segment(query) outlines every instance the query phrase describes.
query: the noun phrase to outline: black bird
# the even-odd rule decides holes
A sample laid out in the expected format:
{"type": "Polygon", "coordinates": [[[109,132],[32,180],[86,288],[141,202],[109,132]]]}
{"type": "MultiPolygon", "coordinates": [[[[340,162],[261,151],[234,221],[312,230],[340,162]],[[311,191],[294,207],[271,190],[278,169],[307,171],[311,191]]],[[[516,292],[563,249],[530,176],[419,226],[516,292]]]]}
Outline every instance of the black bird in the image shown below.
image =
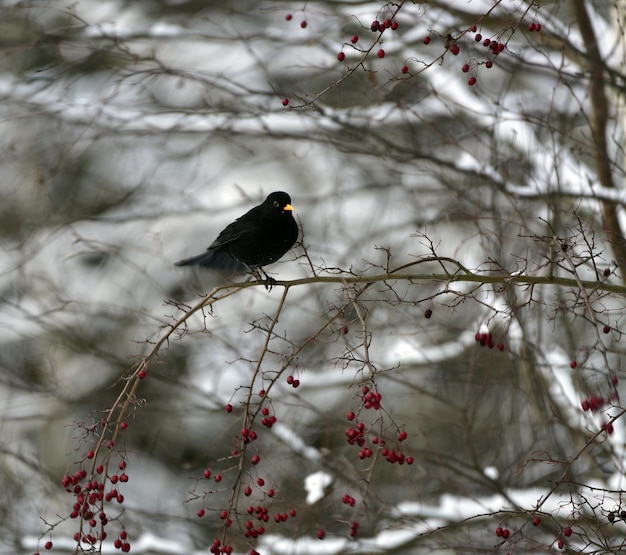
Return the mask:
{"type": "Polygon", "coordinates": [[[278,260],[293,246],[298,237],[298,227],[294,219],[290,196],[284,192],[272,192],[263,203],[253,208],[225,228],[208,248],[206,252],[196,256],[176,262],[175,266],[196,265],[215,269],[229,274],[242,273],[250,270],[261,281],[268,283],[272,281],[261,268],[278,260]],[[260,271],[264,274],[265,280],[261,279],[260,271]]]}

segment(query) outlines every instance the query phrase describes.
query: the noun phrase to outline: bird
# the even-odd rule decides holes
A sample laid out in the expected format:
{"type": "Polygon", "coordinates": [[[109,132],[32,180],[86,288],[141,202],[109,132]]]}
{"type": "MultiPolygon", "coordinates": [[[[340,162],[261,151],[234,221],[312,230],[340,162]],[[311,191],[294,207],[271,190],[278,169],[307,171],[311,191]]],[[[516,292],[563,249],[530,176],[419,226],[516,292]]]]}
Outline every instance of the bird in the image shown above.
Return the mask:
{"type": "Polygon", "coordinates": [[[258,280],[264,283],[269,290],[268,284],[275,282],[264,271],[262,267],[277,261],[294,245],[298,237],[298,227],[294,218],[290,195],[280,190],[268,195],[264,202],[256,206],[224,228],[204,253],[174,263],[178,266],[196,265],[218,270],[224,273],[233,274],[252,272],[258,280]]]}

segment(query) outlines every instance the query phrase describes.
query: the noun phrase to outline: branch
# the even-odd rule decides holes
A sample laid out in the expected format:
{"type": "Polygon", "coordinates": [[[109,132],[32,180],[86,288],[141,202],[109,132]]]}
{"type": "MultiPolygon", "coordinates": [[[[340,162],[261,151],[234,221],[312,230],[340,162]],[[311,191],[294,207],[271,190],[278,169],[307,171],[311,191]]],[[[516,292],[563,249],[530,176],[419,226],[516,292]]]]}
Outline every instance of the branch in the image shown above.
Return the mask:
{"type": "MultiPolygon", "coordinates": [[[[608,105],[610,105],[605,90],[605,70],[597,39],[584,0],[574,0],[574,6],[579,27],[583,42],[586,46],[590,72],[589,85],[589,95],[591,107],[591,115],[590,124],[594,145],[594,157],[599,180],[603,187],[614,189],[615,187],[608,153],[606,136],[609,117],[608,105]]],[[[605,230],[608,236],[617,264],[620,269],[622,276],[626,276],[626,242],[620,225],[616,206],[608,202],[602,202],[605,230]]]]}

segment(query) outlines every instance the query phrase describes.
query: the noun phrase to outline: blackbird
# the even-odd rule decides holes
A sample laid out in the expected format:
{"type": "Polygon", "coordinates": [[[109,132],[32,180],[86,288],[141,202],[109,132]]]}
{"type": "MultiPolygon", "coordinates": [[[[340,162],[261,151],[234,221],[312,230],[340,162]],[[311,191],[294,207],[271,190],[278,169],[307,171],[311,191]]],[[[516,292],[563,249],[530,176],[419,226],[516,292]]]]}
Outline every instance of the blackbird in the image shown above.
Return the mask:
{"type": "Polygon", "coordinates": [[[266,285],[273,281],[261,268],[278,260],[293,246],[298,237],[298,228],[293,216],[290,196],[286,192],[272,192],[263,203],[253,208],[225,228],[208,248],[206,252],[196,256],[176,262],[176,266],[196,265],[215,269],[229,274],[242,273],[250,270],[261,281],[265,281],[266,285]],[[265,280],[261,279],[260,271],[264,274],[265,280]]]}

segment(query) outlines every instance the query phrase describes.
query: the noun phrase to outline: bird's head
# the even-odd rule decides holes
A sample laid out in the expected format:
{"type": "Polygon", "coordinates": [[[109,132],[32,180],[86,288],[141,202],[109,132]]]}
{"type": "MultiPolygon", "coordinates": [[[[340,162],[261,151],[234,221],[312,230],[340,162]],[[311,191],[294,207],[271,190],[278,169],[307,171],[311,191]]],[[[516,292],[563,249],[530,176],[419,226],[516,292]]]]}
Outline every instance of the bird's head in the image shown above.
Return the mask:
{"type": "Polygon", "coordinates": [[[292,213],[293,209],[290,196],[286,193],[281,191],[270,193],[264,203],[266,211],[276,214],[277,213],[288,214],[292,213]]]}

